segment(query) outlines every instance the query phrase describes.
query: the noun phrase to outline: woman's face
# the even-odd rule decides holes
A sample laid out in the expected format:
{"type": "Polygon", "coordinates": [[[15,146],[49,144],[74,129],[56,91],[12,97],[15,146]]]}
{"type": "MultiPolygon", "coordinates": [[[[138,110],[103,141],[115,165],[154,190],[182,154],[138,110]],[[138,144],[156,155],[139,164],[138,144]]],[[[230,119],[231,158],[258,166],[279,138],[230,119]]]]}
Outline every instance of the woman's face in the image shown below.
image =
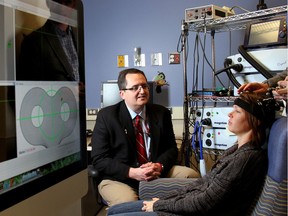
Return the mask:
{"type": "Polygon", "coordinates": [[[236,105],[233,105],[233,109],[228,115],[229,118],[228,123],[228,130],[238,135],[242,134],[251,130],[251,125],[249,125],[246,111],[240,107],[236,105]]]}

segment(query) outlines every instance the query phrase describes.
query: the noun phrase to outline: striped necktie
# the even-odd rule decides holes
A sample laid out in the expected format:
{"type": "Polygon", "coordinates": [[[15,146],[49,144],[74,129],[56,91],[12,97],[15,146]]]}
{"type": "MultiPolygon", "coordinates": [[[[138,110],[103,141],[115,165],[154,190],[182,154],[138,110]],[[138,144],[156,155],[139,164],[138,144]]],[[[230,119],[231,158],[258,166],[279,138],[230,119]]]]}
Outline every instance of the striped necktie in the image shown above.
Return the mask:
{"type": "Polygon", "coordinates": [[[141,123],[141,116],[137,115],[135,118],[135,129],[136,141],[137,153],[138,161],[140,165],[144,164],[148,162],[147,156],[144,139],[144,136],[141,123]]]}

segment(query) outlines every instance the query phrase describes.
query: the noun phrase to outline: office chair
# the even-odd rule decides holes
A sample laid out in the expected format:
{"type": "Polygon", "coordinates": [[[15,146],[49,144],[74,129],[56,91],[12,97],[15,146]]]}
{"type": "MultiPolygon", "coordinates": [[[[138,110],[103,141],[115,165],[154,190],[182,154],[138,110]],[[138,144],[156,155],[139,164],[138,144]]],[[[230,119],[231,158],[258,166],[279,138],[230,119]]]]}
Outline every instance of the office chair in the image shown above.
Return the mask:
{"type": "Polygon", "coordinates": [[[101,180],[101,177],[99,172],[90,164],[87,168],[88,170],[88,174],[89,182],[92,192],[96,199],[98,204],[101,205],[107,205],[107,203],[103,199],[99,193],[98,190],[98,186],[101,180]]]}
{"type": "Polygon", "coordinates": [[[288,134],[287,125],[287,117],[281,117],[274,122],[270,131],[268,143],[268,171],[264,185],[263,189],[260,196],[252,213],[253,216],[264,215],[272,215],[276,216],[281,215],[287,215],[287,138],[288,134]]]}

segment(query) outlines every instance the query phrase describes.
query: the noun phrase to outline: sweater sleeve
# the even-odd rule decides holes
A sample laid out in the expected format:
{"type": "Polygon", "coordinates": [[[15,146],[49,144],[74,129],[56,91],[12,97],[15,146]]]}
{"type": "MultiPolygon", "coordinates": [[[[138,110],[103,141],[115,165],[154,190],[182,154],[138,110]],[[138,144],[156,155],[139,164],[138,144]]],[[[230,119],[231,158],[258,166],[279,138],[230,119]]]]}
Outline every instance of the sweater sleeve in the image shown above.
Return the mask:
{"type": "Polygon", "coordinates": [[[287,68],[282,72],[277,74],[271,78],[266,80],[267,81],[262,82],[265,83],[266,83],[271,87],[275,87],[277,86],[277,82],[285,79],[286,76],[288,76],[288,68],[287,68]]]}

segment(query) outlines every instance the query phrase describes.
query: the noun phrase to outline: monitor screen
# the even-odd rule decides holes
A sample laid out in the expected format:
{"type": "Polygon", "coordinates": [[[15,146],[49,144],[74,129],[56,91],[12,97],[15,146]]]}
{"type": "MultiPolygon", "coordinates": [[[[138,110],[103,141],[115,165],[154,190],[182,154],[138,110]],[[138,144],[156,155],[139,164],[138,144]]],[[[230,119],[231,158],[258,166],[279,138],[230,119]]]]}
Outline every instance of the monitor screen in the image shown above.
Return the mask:
{"type": "Polygon", "coordinates": [[[247,28],[247,29],[244,42],[244,47],[249,48],[265,47],[279,45],[283,45],[287,44],[287,35],[286,18],[284,17],[279,17],[281,18],[277,18],[260,21],[254,23],[250,23],[247,28]]]}
{"type": "Polygon", "coordinates": [[[106,82],[102,82],[101,97],[101,108],[103,108],[117,103],[121,101],[122,99],[120,96],[118,85],[117,81],[108,81],[106,82]]]}
{"type": "Polygon", "coordinates": [[[280,24],[280,20],[276,20],[268,22],[267,22],[251,25],[249,41],[250,46],[251,45],[253,45],[261,43],[261,44],[274,43],[278,41],[278,35],[280,24]]]}
{"type": "Polygon", "coordinates": [[[0,49],[0,171],[0,211],[5,209],[77,173],[86,168],[86,139],[85,135],[86,127],[85,112],[83,35],[82,2],[77,0],[71,0],[69,4],[60,4],[62,0],[41,0],[35,1],[19,0],[17,1],[0,1],[0,26],[1,30],[0,43],[5,46],[0,49]]]}

